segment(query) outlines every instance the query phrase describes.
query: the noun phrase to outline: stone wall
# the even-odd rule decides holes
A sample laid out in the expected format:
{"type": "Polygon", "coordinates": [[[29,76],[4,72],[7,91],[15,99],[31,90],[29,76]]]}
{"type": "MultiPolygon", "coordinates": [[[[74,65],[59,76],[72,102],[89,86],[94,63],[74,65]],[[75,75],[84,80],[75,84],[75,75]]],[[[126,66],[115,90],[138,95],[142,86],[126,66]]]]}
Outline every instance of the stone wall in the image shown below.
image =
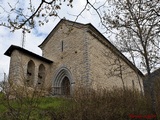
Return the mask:
{"type": "MultiPolygon", "coordinates": [[[[110,89],[115,86],[120,87],[126,86],[130,88],[135,88],[139,90],[140,90],[140,85],[142,90],[143,89],[142,80],[141,76],[140,76],[125,62],[105,45],[93,35],[88,32],[88,26],[80,25],[75,25],[74,27],[71,25],[63,23],[59,28],[57,28],[56,32],[52,33],[52,36],[48,42],[47,42],[41,47],[43,52],[44,57],[45,57],[54,61],[54,63],[51,68],[52,73],[54,77],[51,77],[51,81],[54,81],[54,78],[57,73],[59,69],[65,67],[69,69],[72,75],[73,79],[73,80],[77,86],[82,84],[86,86],[92,86],[93,88],[102,87],[110,89]]],[[[106,39],[103,40],[106,41],[106,39]]]]}
{"type": "Polygon", "coordinates": [[[38,86],[37,81],[38,83],[38,78],[39,66],[43,64],[45,68],[45,80],[44,85],[42,89],[49,89],[51,86],[50,76],[51,74],[50,68],[50,64],[49,64],[34,57],[17,50],[14,50],[11,55],[10,65],[9,76],[9,81],[14,84],[17,85],[25,85],[25,84],[27,81],[27,68],[29,61],[33,61],[33,62],[35,66],[33,77],[34,78],[32,82],[33,84],[33,85],[29,87],[33,87],[38,86]]]}
{"type": "Polygon", "coordinates": [[[88,33],[87,36],[89,40],[89,54],[89,62],[90,80],[90,84],[92,84],[93,88],[101,87],[111,89],[116,86],[117,87],[126,87],[133,88],[133,87],[139,90],[143,89],[142,79],[127,63],[114,53],[114,51],[109,48],[113,48],[105,41],[107,40],[100,37],[95,37],[98,35],[93,35],[96,33],[90,34],[92,33],[88,33]],[[109,46],[102,44],[101,40],[106,44],[109,46]],[[140,87],[141,85],[141,89],[140,87]]]}
{"type": "Polygon", "coordinates": [[[87,61],[85,55],[86,57],[86,48],[85,43],[86,45],[85,33],[86,35],[85,28],[82,27],[84,26],[78,26],[72,27],[74,26],[70,25],[64,23],[63,25],[62,23],[47,43],[41,47],[43,52],[43,55],[44,57],[54,61],[54,63],[51,68],[52,74],[51,81],[54,81],[55,76],[59,71],[62,68],[66,68],[71,72],[72,80],[75,83],[73,84],[78,86],[80,85],[84,85],[87,78],[86,71],[86,63],[87,61]]]}

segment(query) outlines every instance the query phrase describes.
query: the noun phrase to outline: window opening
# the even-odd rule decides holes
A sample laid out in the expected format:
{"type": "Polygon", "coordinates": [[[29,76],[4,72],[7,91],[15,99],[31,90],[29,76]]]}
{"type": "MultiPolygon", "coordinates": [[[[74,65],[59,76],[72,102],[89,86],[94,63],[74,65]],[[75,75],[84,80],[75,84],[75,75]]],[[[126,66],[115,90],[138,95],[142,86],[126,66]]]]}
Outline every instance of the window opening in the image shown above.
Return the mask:
{"type": "Polygon", "coordinates": [[[45,68],[43,64],[42,63],[39,67],[38,78],[38,83],[37,81],[38,87],[42,89],[44,83],[45,77],[45,68]]]}
{"type": "Polygon", "coordinates": [[[27,65],[27,77],[26,81],[25,81],[27,86],[30,87],[32,87],[34,82],[34,78],[35,66],[34,62],[31,60],[30,60],[27,65]]]}
{"type": "Polygon", "coordinates": [[[64,48],[63,44],[64,44],[62,40],[61,46],[62,44],[61,49],[62,47],[62,53],[64,48]]]}

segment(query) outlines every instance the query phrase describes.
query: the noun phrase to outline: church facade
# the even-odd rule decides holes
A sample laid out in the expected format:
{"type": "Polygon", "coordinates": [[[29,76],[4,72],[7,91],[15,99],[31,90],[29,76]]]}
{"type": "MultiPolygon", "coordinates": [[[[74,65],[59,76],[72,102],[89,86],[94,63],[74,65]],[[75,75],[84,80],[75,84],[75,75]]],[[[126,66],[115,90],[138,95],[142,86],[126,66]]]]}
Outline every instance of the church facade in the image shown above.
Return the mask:
{"type": "Polygon", "coordinates": [[[93,26],[90,24],[83,24],[70,21],[66,20],[61,20],[42,43],[38,46],[42,49],[42,57],[32,52],[20,47],[12,45],[10,47],[5,53],[5,55],[10,56],[9,80],[12,84],[21,85],[25,85],[28,87],[32,88],[36,87],[45,91],[49,91],[54,95],[69,95],[74,93],[75,89],[81,86],[88,88],[95,89],[100,88],[98,87],[104,88],[111,89],[116,86],[117,87],[125,87],[138,89],[139,91],[143,91],[143,79],[144,75],[113,45],[93,26]]]}

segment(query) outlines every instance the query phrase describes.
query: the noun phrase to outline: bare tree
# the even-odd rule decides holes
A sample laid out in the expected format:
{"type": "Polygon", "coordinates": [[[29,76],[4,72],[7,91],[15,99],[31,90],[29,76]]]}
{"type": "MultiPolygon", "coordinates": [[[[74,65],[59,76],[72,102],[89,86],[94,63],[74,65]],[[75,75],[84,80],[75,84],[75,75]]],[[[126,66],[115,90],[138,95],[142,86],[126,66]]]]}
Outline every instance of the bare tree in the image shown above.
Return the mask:
{"type": "Polygon", "coordinates": [[[138,0],[140,1],[134,0],[131,1],[127,0],[124,1],[120,0],[114,0],[109,4],[113,5],[113,10],[111,10],[112,13],[105,12],[104,21],[107,25],[111,29],[116,31],[116,38],[118,39],[118,43],[117,45],[122,52],[126,52],[130,54],[133,58],[138,57],[140,61],[139,67],[143,68],[141,69],[147,72],[147,74],[150,74],[153,69],[159,64],[159,52],[158,54],[159,46],[159,40],[158,40],[160,36],[160,28],[159,15],[158,17],[155,11],[160,12],[159,5],[160,5],[160,1],[158,0],[153,1],[143,0],[138,0]]]}
{"type": "MultiPolygon", "coordinates": [[[[22,29],[25,31],[31,32],[30,31],[30,29],[37,27],[37,25],[41,26],[49,22],[50,19],[58,17],[61,19],[58,12],[62,9],[61,8],[65,7],[66,5],[71,8],[73,7],[73,0],[62,0],[64,1],[58,0],[42,0],[36,1],[36,4],[33,0],[25,1],[21,1],[17,0],[14,5],[9,2],[8,5],[10,9],[8,10],[5,8],[0,3],[0,9],[2,9],[4,11],[0,13],[0,26],[4,26],[14,31],[18,29],[22,29]],[[5,17],[5,20],[1,18],[5,17]],[[22,6],[24,5],[22,4],[28,4],[26,5],[22,6]],[[3,13],[5,14],[2,14],[3,13]]],[[[82,10],[77,12],[77,15],[73,15],[69,13],[70,15],[75,16],[75,21],[80,17],[85,10],[87,10],[94,9],[95,11],[98,15],[101,21],[102,19],[101,12],[101,8],[105,6],[106,2],[102,2],[102,4],[98,5],[100,2],[95,1],[97,0],[90,2],[89,0],[85,0],[85,5],[86,6],[82,7],[82,10]]]]}
{"type": "MultiPolygon", "coordinates": [[[[11,5],[9,2],[8,5],[10,8],[11,9],[7,10],[1,5],[0,4],[0,8],[2,8],[4,13],[7,13],[7,22],[1,21],[0,25],[3,26],[7,27],[13,30],[13,31],[19,29],[28,30],[26,31],[30,32],[29,30],[35,27],[37,21],[40,26],[43,25],[49,21],[48,17],[51,16],[57,17],[58,15],[58,10],[61,9],[62,3],[64,3],[60,0],[61,1],[55,0],[49,0],[51,1],[45,0],[40,0],[36,2],[36,6],[33,2],[35,2],[31,0],[27,1],[28,4],[26,5],[26,9],[24,5],[26,1],[22,1],[24,2],[18,0],[15,4],[16,5],[11,5]]],[[[67,2],[67,6],[72,7],[72,4],[73,0],[67,0],[69,1],[64,0],[64,2],[67,2]]]]}
{"type": "MultiPolygon", "coordinates": [[[[134,60],[138,61],[137,64],[140,69],[146,72],[147,72],[148,77],[147,78],[147,84],[146,84],[149,88],[150,93],[152,98],[152,101],[153,105],[155,101],[154,98],[154,86],[152,81],[151,80],[151,73],[160,63],[159,47],[160,43],[159,39],[160,37],[160,20],[159,22],[160,16],[159,17],[160,9],[160,1],[158,0],[153,0],[155,1],[149,0],[113,0],[107,3],[112,6],[111,12],[106,11],[104,17],[104,21],[106,25],[110,28],[112,32],[114,31],[117,41],[117,45],[121,51],[127,53],[131,56],[133,62],[134,60]]],[[[155,111],[155,108],[153,108],[153,111],[155,111]]],[[[152,106],[155,107],[155,105],[152,106]]]]}
{"type": "Polygon", "coordinates": [[[0,92],[5,93],[6,90],[8,89],[9,85],[7,80],[7,76],[5,72],[4,73],[1,73],[1,76],[3,76],[3,78],[0,80],[0,92]],[[3,75],[2,75],[3,74],[3,75]]]}

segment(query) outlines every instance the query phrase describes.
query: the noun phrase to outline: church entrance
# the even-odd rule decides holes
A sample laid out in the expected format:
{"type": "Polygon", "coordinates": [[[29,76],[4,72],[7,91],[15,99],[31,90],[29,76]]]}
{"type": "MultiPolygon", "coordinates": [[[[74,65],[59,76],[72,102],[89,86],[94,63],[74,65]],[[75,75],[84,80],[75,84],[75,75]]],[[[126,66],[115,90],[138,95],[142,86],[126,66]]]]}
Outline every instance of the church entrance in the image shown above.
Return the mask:
{"type": "Polygon", "coordinates": [[[68,78],[69,77],[64,77],[61,84],[61,94],[65,96],[71,95],[70,94],[70,82],[68,78]]]}
{"type": "Polygon", "coordinates": [[[61,68],[58,72],[57,70],[57,74],[55,76],[53,84],[53,94],[56,95],[69,96],[73,94],[73,88],[74,84],[73,86],[74,83],[72,78],[71,73],[67,68],[61,68]]]}

